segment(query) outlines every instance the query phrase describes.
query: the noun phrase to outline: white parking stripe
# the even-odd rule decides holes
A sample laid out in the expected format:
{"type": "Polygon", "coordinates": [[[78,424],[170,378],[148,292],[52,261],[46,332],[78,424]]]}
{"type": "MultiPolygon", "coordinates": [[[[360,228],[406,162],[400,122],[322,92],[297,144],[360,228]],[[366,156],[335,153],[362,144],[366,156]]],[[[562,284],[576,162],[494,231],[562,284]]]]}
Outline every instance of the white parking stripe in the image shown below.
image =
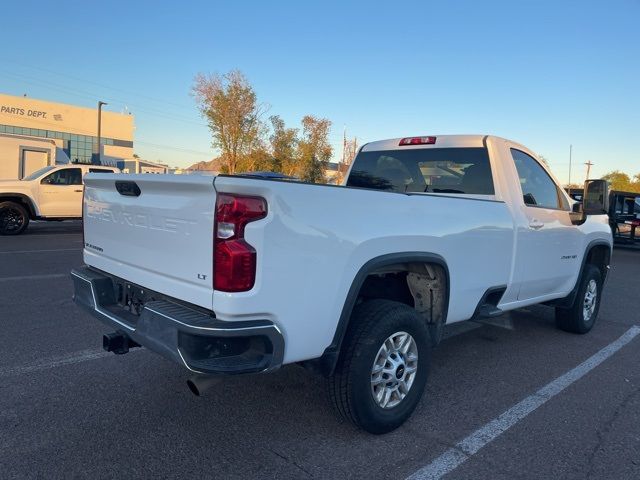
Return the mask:
{"type": "Polygon", "coordinates": [[[406,480],[432,480],[439,479],[451,472],[484,447],[545,403],[592,370],[614,354],[640,334],[640,327],[634,325],[621,337],[601,350],[581,364],[551,382],[509,409],[465,438],[454,447],[449,449],[429,464],[409,476],[406,480]]]}
{"type": "Polygon", "coordinates": [[[62,274],[54,274],[32,275],[21,276],[5,277],[0,277],[0,283],[5,282],[17,281],[30,280],[40,280],[67,277],[71,275],[67,273],[62,274]]]}
{"type": "Polygon", "coordinates": [[[5,254],[5,255],[12,254],[17,254],[40,253],[63,252],[75,251],[76,252],[82,252],[82,247],[76,247],[78,248],[56,249],[30,250],[8,251],[0,252],[0,255],[5,254]]]}
{"type": "Polygon", "coordinates": [[[11,367],[0,369],[0,378],[8,376],[19,375],[27,373],[49,369],[61,366],[73,364],[95,359],[104,357],[108,355],[113,355],[112,353],[101,350],[86,350],[77,352],[58,357],[51,358],[22,366],[11,367]]]}
{"type": "MultiPolygon", "coordinates": [[[[20,375],[54,368],[69,365],[80,363],[105,357],[115,355],[111,352],[107,352],[103,350],[83,350],[56,357],[52,357],[47,359],[42,359],[30,364],[12,367],[0,368],[0,378],[11,376],[20,375]]],[[[140,348],[136,348],[129,351],[131,353],[144,350],[140,348]]]]}

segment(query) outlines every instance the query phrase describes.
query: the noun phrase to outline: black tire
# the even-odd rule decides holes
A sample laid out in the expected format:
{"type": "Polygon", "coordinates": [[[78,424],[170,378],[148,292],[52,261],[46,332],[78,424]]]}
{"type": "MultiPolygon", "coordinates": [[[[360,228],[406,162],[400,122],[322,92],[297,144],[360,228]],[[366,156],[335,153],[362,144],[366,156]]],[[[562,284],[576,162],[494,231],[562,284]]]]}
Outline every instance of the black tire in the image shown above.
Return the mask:
{"type": "Polygon", "coordinates": [[[23,232],[27,227],[29,223],[29,215],[26,209],[21,204],[9,201],[4,202],[0,202],[0,235],[17,235],[23,232]]]}
{"type": "Polygon", "coordinates": [[[560,329],[569,332],[583,334],[589,332],[592,328],[596,321],[599,310],[602,290],[602,276],[599,269],[593,265],[587,264],[583,273],[580,279],[580,283],[577,294],[571,307],[567,308],[557,307],[555,315],[556,319],[556,326],[560,329]],[[595,282],[595,295],[593,308],[589,317],[585,319],[585,311],[587,299],[587,293],[592,282],[595,282]]]}
{"type": "MultiPolygon", "coordinates": [[[[327,379],[327,388],[330,401],[339,414],[360,428],[374,434],[382,434],[394,430],[405,422],[413,412],[420,400],[427,380],[430,361],[430,339],[425,321],[413,308],[398,302],[377,299],[362,303],[354,309],[348,331],[343,342],[341,352],[334,374],[327,379]],[[398,405],[383,408],[374,398],[372,383],[372,369],[375,361],[384,342],[393,335],[407,333],[413,338],[412,350],[417,352],[417,364],[413,364],[417,369],[403,399],[399,400],[400,390],[395,394],[398,405]]],[[[378,384],[378,390],[390,384],[407,381],[409,377],[402,366],[406,360],[408,373],[410,360],[406,359],[399,352],[394,359],[400,363],[395,370],[396,375],[405,375],[397,378],[383,373],[391,382],[378,384]]]]}

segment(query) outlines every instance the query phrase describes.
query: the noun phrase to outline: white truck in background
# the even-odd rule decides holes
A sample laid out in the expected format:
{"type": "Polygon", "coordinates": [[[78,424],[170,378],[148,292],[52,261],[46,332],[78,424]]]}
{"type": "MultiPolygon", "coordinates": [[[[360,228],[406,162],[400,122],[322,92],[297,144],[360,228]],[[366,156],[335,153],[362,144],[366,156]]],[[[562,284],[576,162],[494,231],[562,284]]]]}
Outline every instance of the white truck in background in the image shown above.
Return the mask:
{"type": "Polygon", "coordinates": [[[191,371],[190,388],[198,394],[212,376],[270,371],[297,362],[323,373],[336,410],[356,425],[372,433],[385,433],[401,425],[415,409],[426,385],[430,348],[440,341],[444,325],[481,317],[491,317],[516,308],[542,303],[555,307],[558,327],[569,332],[587,333],[595,323],[611,256],[612,239],[607,217],[607,185],[601,180],[587,181],[584,203],[574,203],[532,151],[519,144],[498,137],[473,135],[407,137],[368,143],[359,150],[343,187],[237,176],[87,175],[84,204],[84,267],[72,272],[75,302],[116,331],[103,337],[104,349],[122,354],[141,344],[191,371]]]}
{"type": "Polygon", "coordinates": [[[46,166],[33,172],[20,180],[0,180],[0,235],[17,235],[23,233],[31,220],[60,221],[82,218],[83,177],[86,173],[116,173],[120,170],[114,167],[93,165],[75,164],[56,165],[46,166]]]}

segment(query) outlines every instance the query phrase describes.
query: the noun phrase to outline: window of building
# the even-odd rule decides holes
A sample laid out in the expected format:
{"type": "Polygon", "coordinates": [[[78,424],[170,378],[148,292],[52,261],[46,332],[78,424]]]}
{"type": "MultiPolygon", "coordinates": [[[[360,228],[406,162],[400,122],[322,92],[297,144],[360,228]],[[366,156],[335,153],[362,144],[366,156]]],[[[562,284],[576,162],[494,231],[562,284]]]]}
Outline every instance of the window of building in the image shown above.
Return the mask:
{"type": "MultiPolygon", "coordinates": [[[[97,137],[88,135],[72,134],[56,131],[22,127],[16,127],[9,125],[0,125],[0,133],[4,133],[46,138],[59,139],[63,140],[63,149],[72,161],[77,161],[83,163],[90,163],[91,161],[94,149],[97,144],[97,137]]],[[[112,145],[132,148],[134,142],[103,137],[101,140],[101,145],[112,145]]]]}
{"type": "Polygon", "coordinates": [[[511,149],[512,157],[516,166],[522,190],[524,203],[529,206],[558,209],[562,208],[565,209],[569,206],[560,193],[559,189],[553,180],[541,165],[531,156],[519,150],[511,149]]]}

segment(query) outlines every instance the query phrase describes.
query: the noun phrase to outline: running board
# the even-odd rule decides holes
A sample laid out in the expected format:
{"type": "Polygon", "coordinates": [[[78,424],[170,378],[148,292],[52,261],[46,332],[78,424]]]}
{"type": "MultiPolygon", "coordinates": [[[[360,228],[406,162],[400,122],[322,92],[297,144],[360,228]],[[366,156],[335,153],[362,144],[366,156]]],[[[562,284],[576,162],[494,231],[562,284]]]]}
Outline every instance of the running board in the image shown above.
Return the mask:
{"type": "Polygon", "coordinates": [[[476,308],[472,319],[487,318],[492,318],[500,316],[504,313],[501,309],[497,307],[507,287],[505,286],[496,286],[488,289],[481,298],[476,308]]]}
{"type": "Polygon", "coordinates": [[[485,304],[479,307],[478,314],[478,318],[492,318],[500,316],[505,312],[500,309],[494,305],[489,304],[485,304]]]}

